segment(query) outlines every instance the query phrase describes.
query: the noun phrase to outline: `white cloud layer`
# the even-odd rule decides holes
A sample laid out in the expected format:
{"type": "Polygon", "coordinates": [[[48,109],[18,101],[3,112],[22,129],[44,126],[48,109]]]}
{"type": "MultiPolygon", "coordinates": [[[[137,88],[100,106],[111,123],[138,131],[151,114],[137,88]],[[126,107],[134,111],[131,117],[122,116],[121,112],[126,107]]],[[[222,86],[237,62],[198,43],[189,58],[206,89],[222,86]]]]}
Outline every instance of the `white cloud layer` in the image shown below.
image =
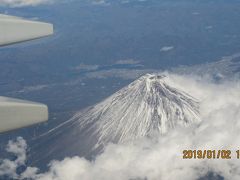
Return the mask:
{"type": "MultiPolygon", "coordinates": [[[[201,100],[201,115],[202,121],[200,124],[185,128],[178,128],[163,136],[157,136],[153,138],[144,138],[134,142],[119,145],[113,144],[108,145],[103,153],[98,156],[95,161],[89,161],[80,157],[67,158],[62,161],[52,161],[49,166],[49,171],[38,175],[36,169],[30,168],[24,173],[24,177],[32,177],[39,180],[62,180],[66,179],[71,180],[93,180],[97,179],[102,180],[119,180],[140,179],[157,180],[161,179],[168,180],[174,180],[178,179],[191,180],[204,176],[210,171],[222,176],[227,180],[240,180],[240,161],[236,157],[235,151],[240,147],[240,86],[239,82],[224,82],[221,84],[215,84],[205,79],[197,77],[193,77],[170,75],[170,82],[201,100]],[[182,151],[186,149],[213,150],[218,150],[227,149],[232,150],[232,160],[227,160],[214,159],[210,160],[186,160],[182,159],[182,151]]],[[[19,146],[23,148],[23,151],[10,151],[14,153],[19,152],[25,152],[25,146],[19,146]]],[[[22,153],[18,153],[19,157],[23,157],[22,153]]]]}
{"type": "Polygon", "coordinates": [[[48,3],[50,3],[54,0],[0,0],[0,6],[5,6],[16,7],[31,6],[35,6],[48,3]]]}

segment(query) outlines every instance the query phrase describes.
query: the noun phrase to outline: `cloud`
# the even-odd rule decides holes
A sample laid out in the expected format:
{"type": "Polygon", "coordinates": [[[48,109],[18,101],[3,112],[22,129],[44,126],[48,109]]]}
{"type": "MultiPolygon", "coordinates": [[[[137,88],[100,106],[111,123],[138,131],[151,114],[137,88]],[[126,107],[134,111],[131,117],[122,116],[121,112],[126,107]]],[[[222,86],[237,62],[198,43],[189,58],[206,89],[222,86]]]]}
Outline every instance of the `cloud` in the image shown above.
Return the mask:
{"type": "Polygon", "coordinates": [[[216,62],[206,63],[200,65],[188,66],[181,66],[176,68],[172,68],[171,71],[172,71],[179,74],[189,74],[195,75],[193,74],[203,77],[203,76],[208,77],[212,76],[214,78],[217,80],[228,79],[239,79],[240,77],[240,53],[237,53],[230,56],[228,56],[222,57],[222,59],[216,62]]]}
{"type": "Polygon", "coordinates": [[[0,177],[3,175],[7,175],[14,178],[18,177],[16,171],[18,167],[25,164],[26,158],[26,152],[27,146],[26,142],[23,138],[19,137],[18,137],[16,141],[9,141],[8,146],[7,144],[6,150],[7,152],[12,153],[16,156],[16,159],[12,161],[7,159],[1,160],[0,167],[0,177]]]}
{"type": "MultiPolygon", "coordinates": [[[[172,180],[180,179],[189,180],[198,179],[205,176],[208,172],[212,172],[221,176],[228,180],[236,180],[240,179],[240,172],[239,161],[236,157],[235,151],[240,147],[240,92],[240,81],[225,81],[220,84],[216,84],[207,79],[197,76],[193,76],[169,74],[169,84],[174,83],[174,85],[201,100],[201,106],[200,110],[202,121],[200,124],[195,125],[184,128],[177,128],[163,136],[147,137],[131,142],[127,142],[123,144],[110,144],[106,146],[105,151],[97,156],[95,160],[89,161],[81,157],[67,157],[62,161],[52,161],[47,172],[40,174],[34,174],[34,169],[31,168],[28,172],[24,173],[39,180],[64,180],[62,179],[76,180],[80,179],[85,180],[93,180],[97,179],[104,180],[127,180],[131,179],[138,180],[159,180],[157,179],[172,180]],[[186,149],[209,150],[232,150],[232,159],[228,160],[214,159],[210,160],[202,159],[192,159],[184,160],[182,157],[182,151],[186,149]]],[[[22,157],[22,153],[17,153],[22,157]]]]}
{"type": "Polygon", "coordinates": [[[161,52],[166,52],[174,49],[174,47],[172,46],[165,46],[161,48],[160,51],[161,52]]]}
{"type": "Polygon", "coordinates": [[[85,77],[91,79],[105,79],[114,77],[115,78],[119,78],[127,80],[130,79],[132,80],[137,78],[147,73],[150,73],[159,72],[159,70],[147,69],[142,69],[144,70],[139,69],[135,69],[131,70],[127,69],[112,69],[108,70],[102,70],[94,72],[89,72],[85,74],[85,77]]]}
{"type": "Polygon", "coordinates": [[[102,5],[109,6],[110,4],[111,3],[105,0],[93,0],[90,2],[94,5],[102,5]]]}
{"type": "Polygon", "coordinates": [[[201,14],[198,12],[192,12],[192,15],[196,15],[197,16],[201,14]]]}
{"type": "MultiPolygon", "coordinates": [[[[219,60],[210,63],[206,63],[190,66],[179,66],[168,70],[172,72],[181,75],[197,75],[206,78],[210,78],[221,81],[223,80],[240,79],[240,52],[232,55],[223,57],[219,60]]],[[[84,78],[97,79],[115,78],[128,79],[132,80],[137,78],[147,73],[158,73],[164,71],[159,69],[146,69],[140,67],[144,67],[140,61],[132,59],[127,59],[123,60],[119,60],[115,62],[115,64],[107,67],[112,67],[110,68],[106,68],[107,66],[93,65],[81,64],[71,69],[80,70],[92,70],[91,72],[87,72],[84,74],[84,78]],[[131,69],[122,67],[122,69],[113,65],[130,65],[135,66],[135,68],[131,69]]]]}
{"type": "Polygon", "coordinates": [[[140,64],[140,61],[139,61],[132,59],[125,59],[123,60],[119,60],[114,64],[118,64],[131,65],[140,64]]]}
{"type": "Polygon", "coordinates": [[[97,70],[99,67],[99,65],[90,65],[82,63],[77,66],[70,68],[74,70],[85,71],[90,71],[97,70]]]}
{"type": "Polygon", "coordinates": [[[0,0],[0,6],[4,6],[17,7],[32,6],[35,6],[43,4],[45,4],[53,2],[53,0],[0,0]]]}

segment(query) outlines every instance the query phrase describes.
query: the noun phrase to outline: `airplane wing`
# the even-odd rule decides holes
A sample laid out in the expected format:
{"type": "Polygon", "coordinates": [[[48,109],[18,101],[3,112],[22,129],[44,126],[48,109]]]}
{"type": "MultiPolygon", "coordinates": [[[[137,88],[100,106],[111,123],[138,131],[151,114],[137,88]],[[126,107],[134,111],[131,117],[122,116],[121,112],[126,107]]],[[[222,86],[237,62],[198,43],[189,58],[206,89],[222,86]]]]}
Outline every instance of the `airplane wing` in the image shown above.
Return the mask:
{"type": "MultiPolygon", "coordinates": [[[[38,103],[16,99],[4,97],[0,97],[0,133],[32,125],[38,123],[43,122],[48,120],[48,108],[46,105],[38,103]]],[[[27,20],[20,18],[11,16],[1,15],[0,13],[0,46],[3,46],[16,43],[35,39],[47,36],[53,34],[53,25],[48,23],[27,20]]]]}
{"type": "Polygon", "coordinates": [[[3,132],[11,130],[28,126],[34,124],[46,121],[48,120],[48,108],[46,105],[29,101],[25,101],[17,99],[10,98],[4,97],[0,97],[0,132],[3,132]]]}
{"type": "Polygon", "coordinates": [[[26,20],[18,17],[4,15],[0,14],[0,46],[7,45],[20,42],[31,40],[47,36],[53,34],[53,26],[52,24],[35,21],[26,20]]]}

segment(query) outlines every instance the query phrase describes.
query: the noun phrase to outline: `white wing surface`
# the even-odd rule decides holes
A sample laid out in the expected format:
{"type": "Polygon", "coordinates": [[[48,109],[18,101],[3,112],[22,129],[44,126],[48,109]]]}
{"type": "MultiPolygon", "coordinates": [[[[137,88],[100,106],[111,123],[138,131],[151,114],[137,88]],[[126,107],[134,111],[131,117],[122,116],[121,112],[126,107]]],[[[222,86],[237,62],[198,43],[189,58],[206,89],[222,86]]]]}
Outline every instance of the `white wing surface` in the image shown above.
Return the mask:
{"type": "Polygon", "coordinates": [[[20,42],[31,40],[47,36],[53,34],[53,26],[52,24],[35,21],[26,20],[18,17],[4,15],[0,14],[0,46],[7,45],[20,42]]]}
{"type": "Polygon", "coordinates": [[[38,123],[43,122],[48,120],[48,108],[46,105],[29,101],[25,101],[11,98],[4,97],[0,97],[0,133],[3,132],[11,130],[28,126],[38,123]]]}

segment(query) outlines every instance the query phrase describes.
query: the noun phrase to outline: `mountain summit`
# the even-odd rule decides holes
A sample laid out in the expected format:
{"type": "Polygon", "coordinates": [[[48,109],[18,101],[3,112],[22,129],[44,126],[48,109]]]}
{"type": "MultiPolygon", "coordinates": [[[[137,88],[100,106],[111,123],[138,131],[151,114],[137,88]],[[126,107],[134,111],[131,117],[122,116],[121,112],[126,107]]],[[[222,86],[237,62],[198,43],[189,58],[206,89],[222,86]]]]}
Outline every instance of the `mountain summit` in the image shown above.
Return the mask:
{"type": "Polygon", "coordinates": [[[177,126],[186,126],[192,123],[199,121],[199,104],[197,100],[188,94],[176,88],[171,86],[165,81],[167,77],[165,75],[151,74],[146,74],[120,90],[103,101],[92,107],[78,113],[69,122],[75,122],[75,127],[78,126],[80,131],[87,131],[89,136],[94,136],[97,141],[96,146],[100,146],[110,142],[116,143],[136,139],[140,137],[147,136],[156,132],[163,134],[177,126]]]}

